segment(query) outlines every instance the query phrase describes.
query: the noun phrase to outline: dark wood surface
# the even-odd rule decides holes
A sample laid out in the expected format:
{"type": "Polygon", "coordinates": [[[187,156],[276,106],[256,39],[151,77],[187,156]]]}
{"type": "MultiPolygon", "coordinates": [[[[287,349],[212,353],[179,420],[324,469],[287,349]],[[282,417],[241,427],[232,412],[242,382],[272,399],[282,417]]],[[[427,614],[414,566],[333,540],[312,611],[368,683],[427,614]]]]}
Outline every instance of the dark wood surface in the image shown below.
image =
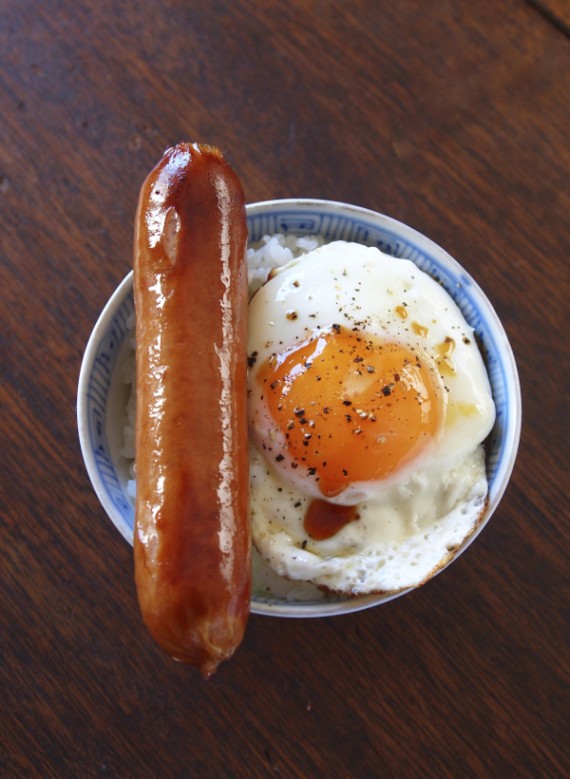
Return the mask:
{"type": "Polygon", "coordinates": [[[165,1],[4,0],[0,9],[0,171],[1,399],[0,776],[5,777],[567,777],[567,702],[568,383],[570,50],[563,2],[535,3],[518,0],[367,0],[165,1]],[[76,385],[83,349],[102,306],[130,267],[133,219],[139,185],[167,145],[184,138],[219,145],[239,174],[250,202],[273,197],[315,196],[352,202],[398,217],[431,237],[459,259],[482,284],[504,323],[518,361],[523,390],[524,422],[519,459],[502,504],[479,539],[452,567],[417,592],[378,608],[345,617],[314,620],[282,620],[252,616],[242,649],[210,682],[159,654],[139,620],[133,584],[131,552],[98,505],[81,460],[75,422],[76,385]]]}

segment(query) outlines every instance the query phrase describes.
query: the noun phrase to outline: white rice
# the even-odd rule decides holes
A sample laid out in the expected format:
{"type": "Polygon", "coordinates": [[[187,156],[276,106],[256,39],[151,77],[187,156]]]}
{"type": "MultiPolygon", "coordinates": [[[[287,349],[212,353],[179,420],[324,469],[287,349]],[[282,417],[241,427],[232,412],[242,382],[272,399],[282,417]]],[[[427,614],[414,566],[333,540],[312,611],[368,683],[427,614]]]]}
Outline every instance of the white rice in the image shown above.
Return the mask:
{"type": "Polygon", "coordinates": [[[284,265],[293,259],[317,248],[325,243],[322,237],[313,235],[309,236],[300,236],[277,234],[271,236],[266,235],[258,242],[250,246],[247,251],[249,292],[250,296],[266,281],[269,274],[273,269],[284,265]]]}

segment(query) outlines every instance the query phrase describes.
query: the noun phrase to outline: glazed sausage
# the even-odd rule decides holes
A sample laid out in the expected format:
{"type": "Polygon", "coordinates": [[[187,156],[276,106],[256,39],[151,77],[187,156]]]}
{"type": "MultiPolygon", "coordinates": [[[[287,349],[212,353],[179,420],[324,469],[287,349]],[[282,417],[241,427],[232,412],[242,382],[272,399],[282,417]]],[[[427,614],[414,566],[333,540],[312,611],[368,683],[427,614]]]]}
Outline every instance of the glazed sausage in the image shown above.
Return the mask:
{"type": "Polygon", "coordinates": [[[175,659],[198,666],[205,678],[212,674],[220,662],[231,656],[243,638],[249,612],[251,579],[251,537],[248,508],[248,462],[246,401],[247,237],[244,197],[239,180],[217,149],[183,142],[167,151],[141,187],[135,226],[134,285],[136,320],[136,481],[137,485],[134,544],[135,581],[142,618],[156,642],[175,659]]]}

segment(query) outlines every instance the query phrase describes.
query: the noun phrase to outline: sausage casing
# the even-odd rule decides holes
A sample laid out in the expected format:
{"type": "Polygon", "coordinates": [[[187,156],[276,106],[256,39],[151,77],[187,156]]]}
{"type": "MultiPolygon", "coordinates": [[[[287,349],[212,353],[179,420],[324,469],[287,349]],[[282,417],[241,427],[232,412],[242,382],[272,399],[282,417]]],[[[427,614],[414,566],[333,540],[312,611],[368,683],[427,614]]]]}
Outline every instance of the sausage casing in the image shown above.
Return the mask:
{"type": "Polygon", "coordinates": [[[198,666],[207,678],[221,662],[231,656],[242,640],[249,612],[251,580],[251,538],[248,509],[248,463],[246,398],[247,234],[244,197],[240,182],[219,151],[211,147],[182,143],[168,150],[141,187],[135,226],[134,269],[137,393],[136,436],[136,471],[137,485],[134,544],[135,578],[141,614],[154,640],[175,659],[198,666]]]}

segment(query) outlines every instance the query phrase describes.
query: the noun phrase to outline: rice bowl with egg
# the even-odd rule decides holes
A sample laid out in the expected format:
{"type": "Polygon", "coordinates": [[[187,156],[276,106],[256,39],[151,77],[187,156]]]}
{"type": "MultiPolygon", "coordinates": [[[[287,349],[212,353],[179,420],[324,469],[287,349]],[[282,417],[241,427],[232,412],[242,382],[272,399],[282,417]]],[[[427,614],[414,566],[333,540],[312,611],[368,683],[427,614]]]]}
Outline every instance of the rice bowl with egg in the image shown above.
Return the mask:
{"type": "MultiPolygon", "coordinates": [[[[475,333],[485,360],[497,412],[496,422],[485,444],[488,502],[480,521],[448,561],[456,560],[471,544],[486,526],[501,502],[515,464],[520,437],[522,412],[520,386],[515,359],[505,330],[489,299],[466,269],[437,244],[411,227],[393,218],[359,206],[327,200],[293,198],[248,204],[246,208],[250,241],[259,243],[265,235],[301,236],[322,235],[325,241],[344,240],[377,247],[391,256],[411,260],[446,289],[475,333]]],[[[117,287],[100,313],[86,346],[79,377],[77,401],[77,421],[82,454],[90,480],[104,510],[125,542],[133,544],[134,510],[132,495],[129,491],[129,460],[121,452],[125,442],[122,430],[125,421],[129,390],[126,365],[133,356],[133,312],[132,273],[128,273],[117,287]]],[[[252,612],[259,615],[293,618],[316,618],[351,613],[386,603],[410,590],[364,596],[345,596],[318,589],[316,585],[288,580],[272,571],[254,548],[252,552],[253,570],[252,612]]]]}
{"type": "MultiPolygon", "coordinates": [[[[443,289],[430,280],[423,304],[452,310],[447,332],[460,327],[470,362],[478,361],[477,380],[483,389],[476,400],[483,408],[480,419],[470,426],[476,430],[474,446],[448,450],[442,460],[425,457],[419,472],[413,469],[417,456],[404,469],[403,478],[375,479],[379,492],[367,492],[367,485],[361,480],[344,486],[339,495],[322,496],[310,479],[308,493],[296,467],[288,474],[279,466],[289,445],[283,439],[276,455],[270,442],[282,433],[272,418],[260,434],[254,403],[249,402],[252,437],[250,448],[251,515],[254,546],[259,555],[254,558],[255,581],[269,591],[292,600],[321,599],[323,590],[351,596],[396,592],[423,584],[448,562],[481,520],[488,500],[483,442],[494,422],[494,409],[485,370],[470,328],[443,289]],[[324,502],[328,506],[357,506],[353,519],[320,539],[307,530],[307,515],[315,501],[324,502]]],[[[275,235],[267,235],[248,249],[249,291],[254,311],[249,350],[252,381],[250,396],[256,398],[255,362],[267,353],[275,353],[275,344],[268,336],[276,318],[275,300],[270,301],[269,312],[260,326],[258,310],[265,290],[280,283],[287,273],[298,274],[315,255],[320,259],[331,250],[322,236],[275,235]]],[[[374,260],[399,271],[408,262],[383,255],[379,250],[337,241],[333,246],[338,258],[355,251],[357,256],[349,265],[366,264],[365,257],[374,254],[374,260]]],[[[130,392],[122,453],[130,462],[129,495],[135,494],[134,429],[135,392],[130,392]]],[[[292,344],[307,338],[307,331],[322,333],[340,318],[325,309],[318,324],[306,318],[298,322],[292,344]]],[[[310,298],[325,294],[322,288],[323,266],[318,266],[314,283],[307,294],[310,298]]],[[[289,428],[298,422],[305,437],[314,435],[314,419],[301,419],[287,420],[289,428]]],[[[299,317],[292,317],[288,299],[281,289],[277,294],[287,325],[299,317]]],[[[134,387],[134,359],[126,362],[125,381],[134,387]]],[[[366,333],[361,314],[358,321],[353,315],[350,332],[366,333]]],[[[392,309],[401,309],[400,299],[390,290],[392,309]]],[[[376,277],[385,273],[385,268],[375,265],[376,277]]],[[[368,295],[367,310],[376,304],[368,295]]],[[[341,403],[352,405],[345,392],[341,403]]],[[[332,288],[328,290],[329,300],[336,299],[332,288]]],[[[351,432],[363,432],[362,423],[351,432]]],[[[368,420],[373,416],[357,408],[368,420]]],[[[341,273],[348,273],[341,261],[341,273]]],[[[428,316],[422,308],[419,318],[428,316]]],[[[281,351],[287,348],[281,338],[281,351]]],[[[461,428],[455,437],[461,439],[461,428]]]]}

